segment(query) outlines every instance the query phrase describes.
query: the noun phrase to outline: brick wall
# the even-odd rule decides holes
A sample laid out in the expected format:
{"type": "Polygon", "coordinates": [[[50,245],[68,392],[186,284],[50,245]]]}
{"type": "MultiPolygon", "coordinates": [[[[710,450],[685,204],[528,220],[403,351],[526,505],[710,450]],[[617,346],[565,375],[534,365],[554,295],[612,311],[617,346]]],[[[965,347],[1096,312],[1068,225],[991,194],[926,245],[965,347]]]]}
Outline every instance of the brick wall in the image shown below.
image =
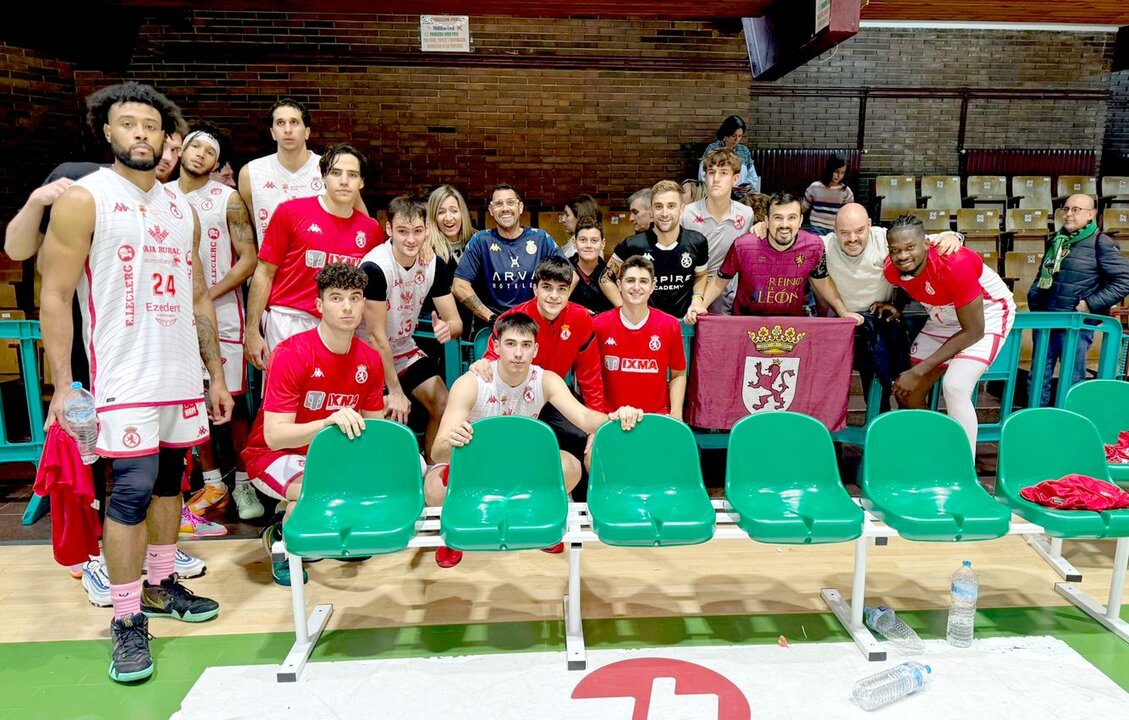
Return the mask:
{"type": "MultiPolygon", "coordinates": [[[[1105,99],[982,98],[978,93],[1047,91],[1049,98],[1068,98],[1074,90],[1107,91],[1113,34],[868,29],[776,83],[750,85],[743,37],[731,27],[695,22],[472,17],[473,53],[464,56],[420,53],[417,16],[182,11],[157,15],[144,23],[128,75],[158,85],[191,114],[206,115],[231,130],[245,158],[273,151],[263,114],[273,100],[287,93],[308,102],[314,115],[313,147],[348,138],[369,153],[376,171],[365,193],[379,199],[421,185],[445,180],[463,189],[478,208],[486,188],[502,179],[518,186],[530,198],[554,206],[583,191],[615,200],[662,177],[682,177],[695,144],[708,142],[723,116],[737,112],[750,121],[750,146],[837,147],[856,145],[862,93],[866,91],[864,178],[883,172],[957,173],[962,89],[971,88],[964,142],[971,147],[1101,147],[1105,124],[1105,99]]],[[[73,71],[73,91],[78,97],[116,78],[88,70],[73,71]]],[[[32,162],[46,166],[70,157],[71,146],[40,145],[32,162]]],[[[38,121],[25,132],[58,139],[57,127],[76,128],[73,117],[38,121]]],[[[9,68],[25,57],[11,48],[0,59],[9,68]]],[[[77,97],[59,97],[62,117],[78,104],[77,97]]],[[[12,115],[28,114],[13,91],[12,115]]],[[[2,182],[6,206],[13,184],[2,182]]],[[[44,74],[51,63],[37,58],[44,74]]]]}
{"type": "Polygon", "coordinates": [[[1105,154],[1103,161],[1108,167],[1107,172],[1120,175],[1129,175],[1129,70],[1113,73],[1111,80],[1111,88],[1105,140],[1104,144],[1105,154]]]}

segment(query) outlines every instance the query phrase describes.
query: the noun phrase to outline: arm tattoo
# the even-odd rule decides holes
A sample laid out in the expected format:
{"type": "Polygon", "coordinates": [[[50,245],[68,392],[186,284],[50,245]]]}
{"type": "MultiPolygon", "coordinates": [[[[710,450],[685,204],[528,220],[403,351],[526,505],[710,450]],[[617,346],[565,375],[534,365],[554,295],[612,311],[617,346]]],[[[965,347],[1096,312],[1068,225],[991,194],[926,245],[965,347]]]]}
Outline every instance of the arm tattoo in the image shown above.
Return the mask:
{"type": "Polygon", "coordinates": [[[221,363],[217,331],[208,315],[197,313],[195,317],[201,358],[206,366],[211,367],[213,363],[221,363]]]}
{"type": "Polygon", "coordinates": [[[464,304],[476,315],[485,320],[485,316],[492,314],[490,310],[473,292],[463,300],[464,304]]]}
{"type": "Polygon", "coordinates": [[[232,242],[236,247],[237,252],[241,255],[245,252],[254,252],[254,234],[247,211],[246,207],[241,200],[233,206],[229,204],[226,216],[230,235],[232,242]]]}

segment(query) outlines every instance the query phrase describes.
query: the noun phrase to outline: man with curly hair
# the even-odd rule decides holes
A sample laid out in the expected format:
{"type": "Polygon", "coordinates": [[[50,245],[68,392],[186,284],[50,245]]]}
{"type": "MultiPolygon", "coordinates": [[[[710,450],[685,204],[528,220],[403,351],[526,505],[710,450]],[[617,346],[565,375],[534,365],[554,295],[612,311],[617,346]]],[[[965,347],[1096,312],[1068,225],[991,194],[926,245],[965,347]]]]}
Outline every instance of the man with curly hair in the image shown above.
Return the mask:
{"type": "Polygon", "coordinates": [[[170,617],[196,623],[217,616],[218,604],[193,594],[180,583],[174,568],[186,450],[208,439],[208,419],[197,351],[207,367],[211,381],[209,396],[215,423],[228,421],[234,404],[225,382],[217,340],[215,312],[202,273],[192,271],[199,248],[199,225],[191,205],[158,182],[156,174],[166,135],[176,127],[181,113],[169,99],[148,85],[128,82],[102,89],[87,98],[90,124],[100,129],[114,154],[114,164],[81,179],[60,196],[45,236],[41,259],[46,272],[41,289],[41,320],[43,339],[56,389],[48,411],[47,426],[57,423],[72,436],[63,410],[73,396],[71,356],[73,335],[72,302],[77,288],[82,312],[83,337],[90,360],[92,388],[99,416],[97,454],[110,459],[114,485],[107,504],[104,543],[114,617],[109,630],[113,647],[110,677],[120,683],[145,679],[154,671],[148,644],[148,617],[170,617]],[[148,566],[148,579],[140,580],[143,562],[148,566]]]}

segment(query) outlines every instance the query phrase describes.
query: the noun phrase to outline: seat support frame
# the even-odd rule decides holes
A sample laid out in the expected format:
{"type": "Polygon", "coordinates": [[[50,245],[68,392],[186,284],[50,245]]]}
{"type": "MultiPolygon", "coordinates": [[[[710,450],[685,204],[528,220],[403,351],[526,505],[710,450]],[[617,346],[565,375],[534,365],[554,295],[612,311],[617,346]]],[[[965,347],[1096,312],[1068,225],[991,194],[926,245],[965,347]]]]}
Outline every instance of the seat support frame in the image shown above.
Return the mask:
{"type": "Polygon", "coordinates": [[[1071,582],[1062,582],[1054,584],[1056,592],[1124,641],[1129,642],[1129,623],[1120,618],[1120,614],[1127,570],[1129,562],[1129,537],[1122,537],[1117,539],[1108,600],[1104,607],[1071,582]]]}

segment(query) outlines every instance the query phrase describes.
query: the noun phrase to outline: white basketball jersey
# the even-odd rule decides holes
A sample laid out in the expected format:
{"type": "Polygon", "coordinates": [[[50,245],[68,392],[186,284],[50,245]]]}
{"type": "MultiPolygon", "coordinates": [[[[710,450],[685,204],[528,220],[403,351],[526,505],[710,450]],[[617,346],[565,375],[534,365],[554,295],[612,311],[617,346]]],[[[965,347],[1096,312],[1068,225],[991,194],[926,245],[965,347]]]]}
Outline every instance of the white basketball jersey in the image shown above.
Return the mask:
{"type": "Polygon", "coordinates": [[[536,418],[545,404],[544,392],[542,383],[544,371],[540,366],[531,365],[527,379],[516,387],[509,386],[500,379],[496,360],[490,363],[493,375],[492,382],[483,381],[478,375],[474,375],[478,386],[478,398],[468,418],[470,422],[486,417],[505,416],[524,416],[536,418]]]}
{"type": "Polygon", "coordinates": [[[308,161],[296,172],[292,173],[279,162],[277,153],[253,160],[247,164],[251,189],[254,219],[260,244],[272,214],[279,204],[291,199],[321,195],[324,190],[324,186],[319,167],[320,156],[310,151],[308,161]]]}
{"type": "MultiPolygon", "coordinates": [[[[186,198],[196,211],[200,226],[200,243],[199,247],[200,267],[208,287],[214,286],[230,272],[235,261],[235,257],[227,220],[227,209],[232,195],[236,193],[233,188],[210,179],[203,187],[189,193],[181,193],[177,180],[166,183],[169,188],[186,198]]],[[[213,300],[218,323],[218,334],[221,341],[242,343],[244,339],[244,309],[241,289],[237,288],[213,300]]]]}
{"type": "Polygon", "coordinates": [[[434,282],[436,262],[434,258],[425,267],[417,261],[411,268],[405,268],[394,258],[391,242],[385,242],[366,254],[361,263],[372,262],[383,271],[387,286],[387,334],[390,342],[396,373],[400,373],[423,356],[413,337],[417,323],[424,301],[434,282]]]}
{"type": "Polygon", "coordinates": [[[95,200],[96,217],[90,252],[77,290],[84,322],[83,335],[90,363],[92,387],[99,410],[126,405],[155,405],[197,402],[203,394],[199,348],[193,310],[193,212],[187,200],[158,182],[146,193],[111,169],[101,169],[75,183],[89,191],[95,200]]]}

